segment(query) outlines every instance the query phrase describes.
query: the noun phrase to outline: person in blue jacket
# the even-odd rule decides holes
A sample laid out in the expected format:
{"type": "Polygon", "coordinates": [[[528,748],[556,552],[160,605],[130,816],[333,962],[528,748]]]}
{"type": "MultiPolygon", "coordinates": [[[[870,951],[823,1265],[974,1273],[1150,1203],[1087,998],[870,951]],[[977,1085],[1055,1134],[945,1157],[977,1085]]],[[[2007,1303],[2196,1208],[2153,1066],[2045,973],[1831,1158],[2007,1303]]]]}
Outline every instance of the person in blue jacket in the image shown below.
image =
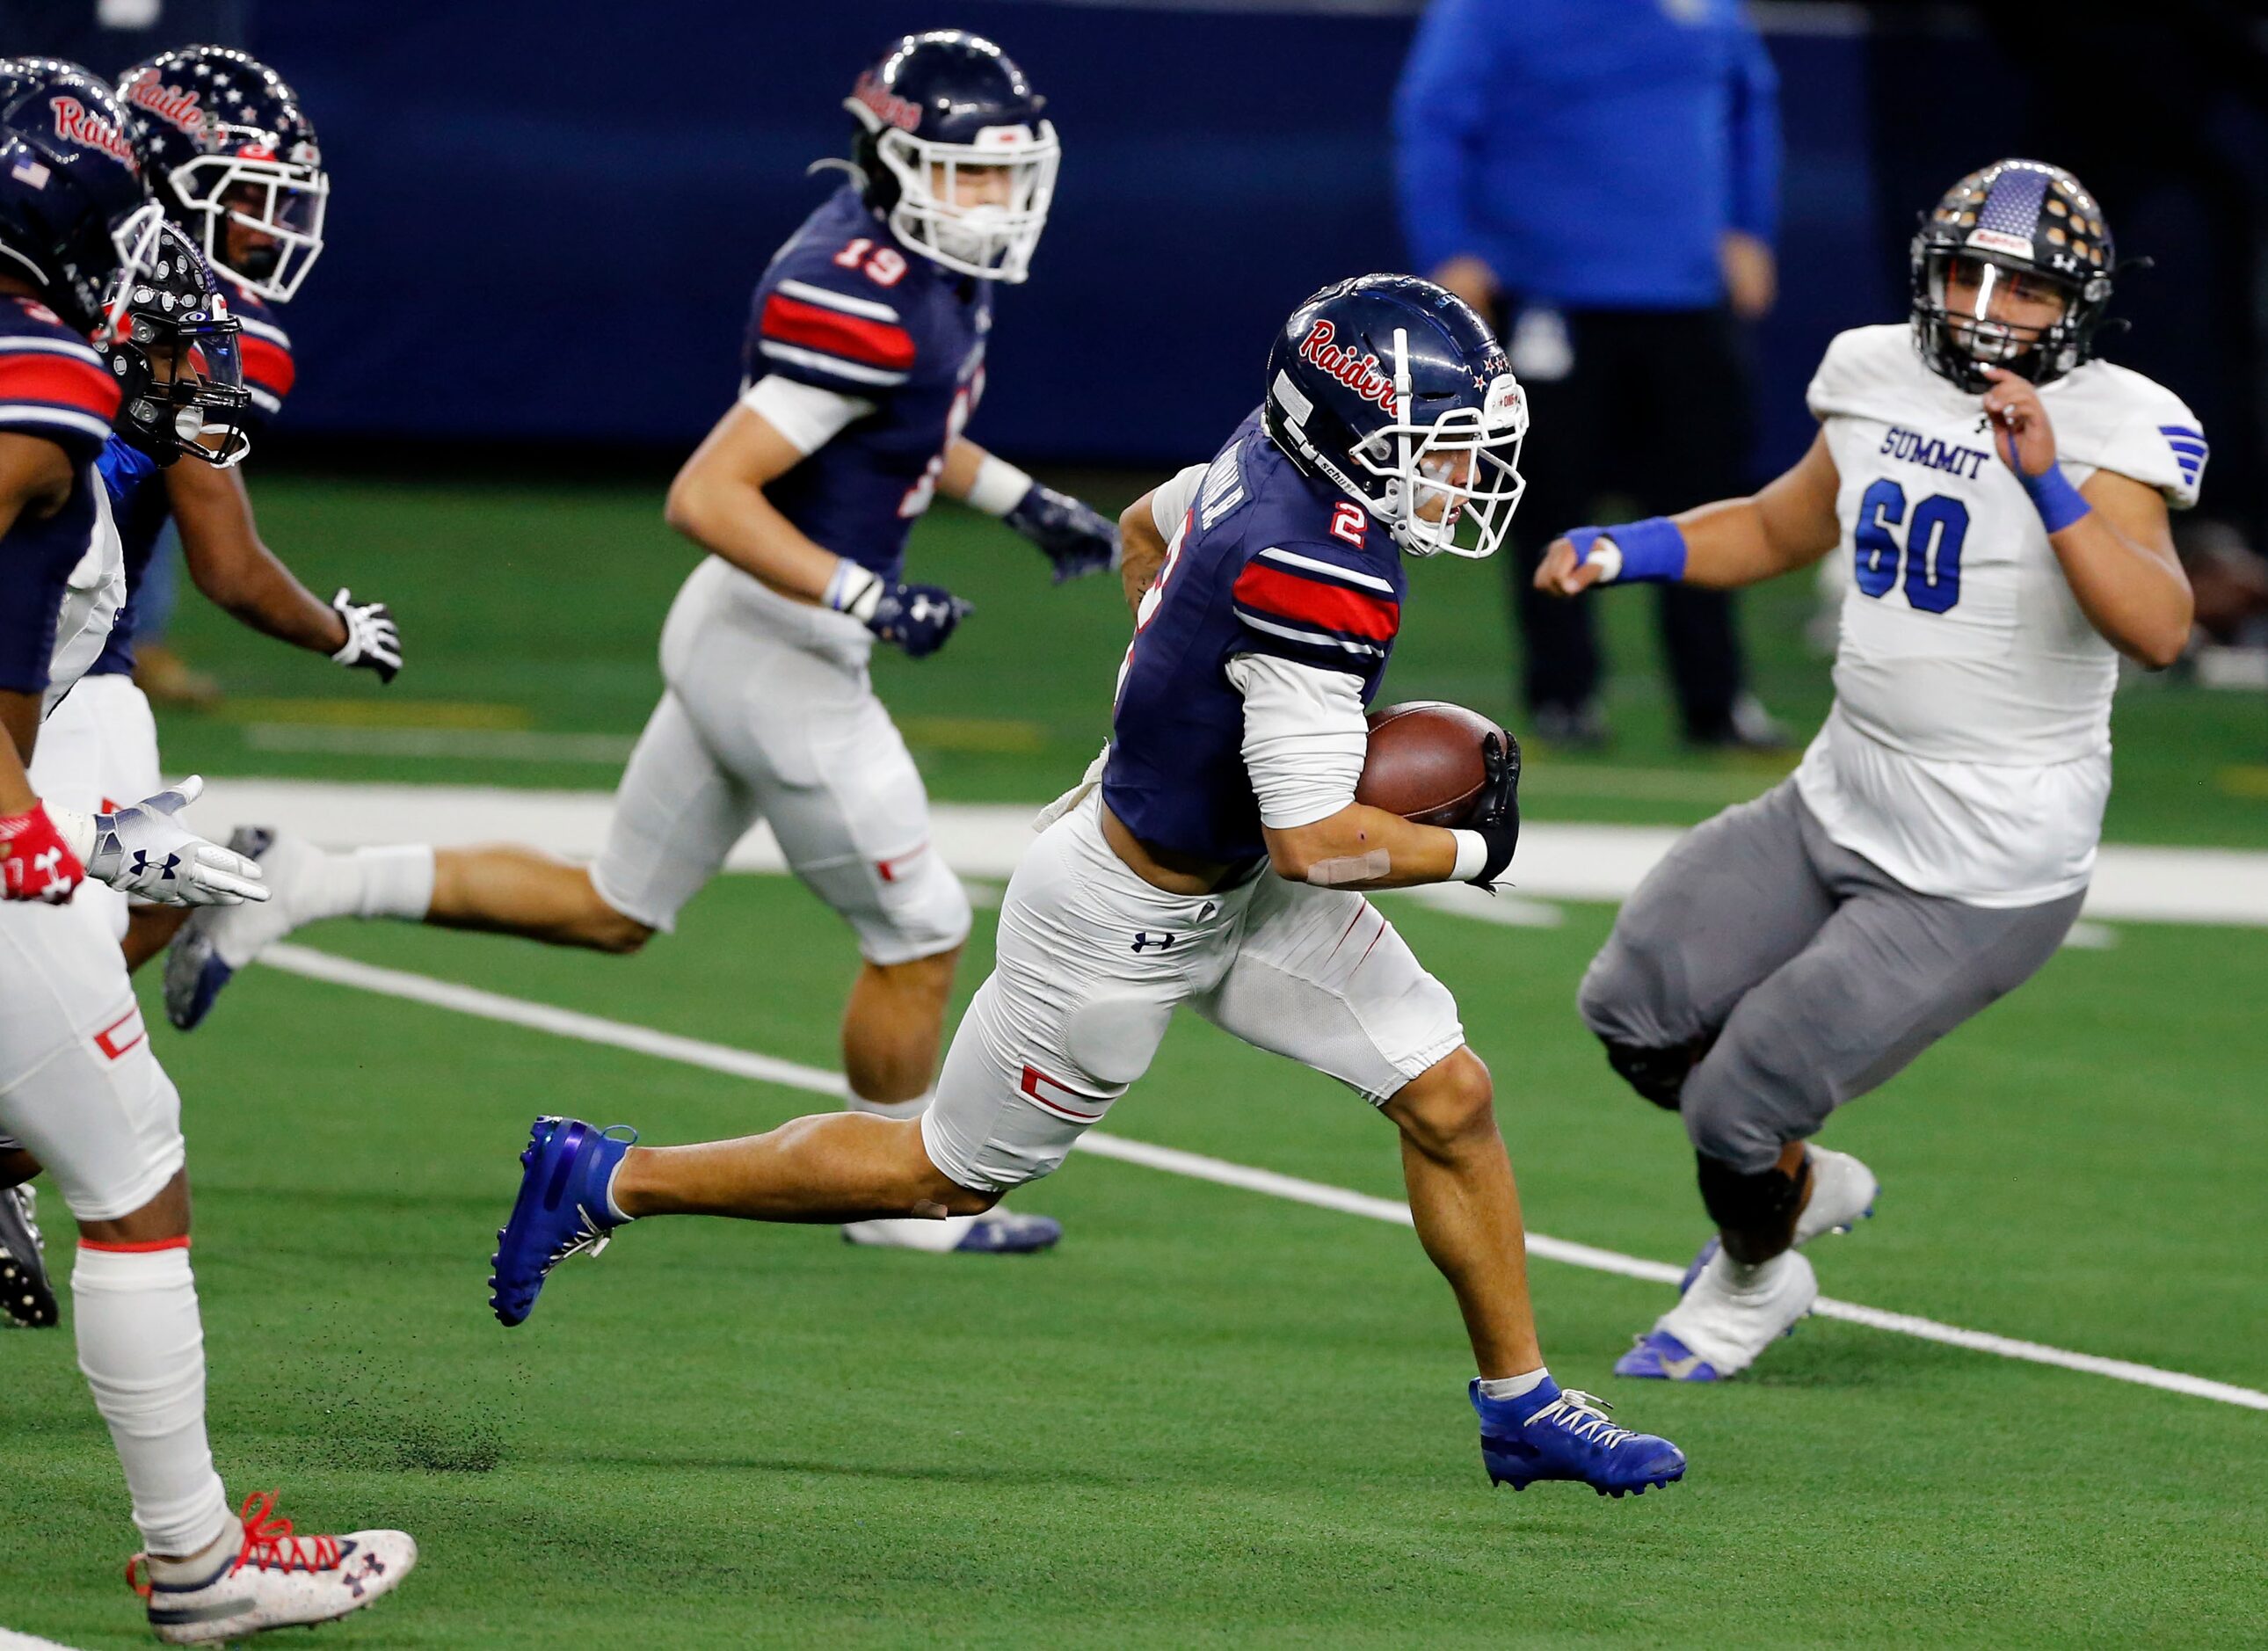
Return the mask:
{"type": "MultiPolygon", "coordinates": [[[[1397,195],[1414,266],[1498,321],[1543,435],[1511,574],[1526,645],[1525,695],[1537,734],[1566,744],[1603,743],[1602,662],[1592,623],[1579,606],[1539,599],[1528,577],[1549,539],[1595,509],[1608,468],[1629,502],[1649,512],[1743,484],[1752,425],[1742,324],[1765,313],[1776,294],[1773,240],[1780,149],[1774,70],[1763,42],[1734,0],[1433,0],[1418,29],[1395,98],[1397,195]]],[[[1722,593],[1665,587],[1659,614],[1685,737],[1704,747],[1774,744],[1782,736],[1747,689],[1734,608],[1722,593]]]]}

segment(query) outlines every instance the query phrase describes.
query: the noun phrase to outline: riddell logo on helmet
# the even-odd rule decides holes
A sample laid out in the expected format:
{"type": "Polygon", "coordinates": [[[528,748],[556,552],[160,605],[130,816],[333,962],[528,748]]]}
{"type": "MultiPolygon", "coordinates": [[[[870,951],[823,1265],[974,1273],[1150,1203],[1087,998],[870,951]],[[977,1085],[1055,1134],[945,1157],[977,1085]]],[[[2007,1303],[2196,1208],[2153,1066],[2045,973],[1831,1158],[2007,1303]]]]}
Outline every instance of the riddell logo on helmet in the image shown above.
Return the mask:
{"type": "Polygon", "coordinates": [[[139,169],[134,150],[118,128],[71,97],[59,96],[51,99],[57,136],[66,141],[92,147],[135,169],[139,169]]]}
{"type": "Polygon", "coordinates": [[[1394,387],[1390,380],[1381,372],[1377,356],[1366,354],[1359,357],[1351,350],[1333,345],[1336,328],[1329,319],[1317,319],[1300,348],[1301,358],[1315,365],[1324,373],[1354,391],[1359,396],[1391,413],[1395,409],[1394,387]]]}
{"type": "Polygon", "coordinates": [[[920,111],[917,105],[895,94],[877,82],[871,70],[861,75],[854,88],[854,98],[886,123],[909,131],[919,125],[920,111]]]}
{"type": "Polygon", "coordinates": [[[163,120],[191,137],[202,138],[207,122],[195,90],[162,85],[154,76],[144,76],[136,81],[126,94],[129,102],[163,120]]]}

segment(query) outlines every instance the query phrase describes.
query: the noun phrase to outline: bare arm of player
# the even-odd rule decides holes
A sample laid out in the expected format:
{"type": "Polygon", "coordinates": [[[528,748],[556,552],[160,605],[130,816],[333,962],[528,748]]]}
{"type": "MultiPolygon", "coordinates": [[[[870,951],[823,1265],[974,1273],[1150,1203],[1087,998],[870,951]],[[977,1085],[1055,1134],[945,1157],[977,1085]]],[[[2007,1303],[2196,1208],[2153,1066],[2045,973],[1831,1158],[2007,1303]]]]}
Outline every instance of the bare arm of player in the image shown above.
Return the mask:
{"type": "Polygon", "coordinates": [[[1120,570],[1123,593],[1130,610],[1138,614],[1143,598],[1155,580],[1167,554],[1167,538],[1157,528],[1152,512],[1158,490],[1152,490],[1130,505],[1118,519],[1122,546],[1120,570]]]}
{"type": "Polygon", "coordinates": [[[1311,823],[1286,829],[1262,827],[1272,872],[1287,881],[1314,882],[1358,890],[1394,888],[1452,881],[1456,873],[1459,844],[1454,832],[1443,828],[1418,825],[1387,811],[1351,802],[1335,814],[1311,823]]]}
{"type": "Polygon", "coordinates": [[[197,589],[231,615],[255,630],[297,646],[329,654],[347,641],[346,623],[334,608],[306,589],[261,540],[239,472],[191,461],[177,461],[167,468],[165,478],[169,502],[180,534],[185,562],[197,589]]]}
{"type": "MultiPolygon", "coordinates": [[[[2188,641],[2194,615],[2193,595],[2171,541],[2168,505],[2159,490],[2124,475],[2099,469],[2077,492],[2088,509],[2048,535],[2075,598],[2095,630],[2123,653],[2151,669],[2162,669],[2177,660],[2188,641]]],[[[1993,423],[1999,457],[2029,483],[2045,476],[2057,462],[2056,436],[2035,386],[2000,368],[1985,370],[1994,382],[1983,402],[1993,423]]]]}
{"type": "MultiPolygon", "coordinates": [[[[1720,588],[1749,586],[1818,561],[1840,542],[1841,531],[1836,507],[1840,477],[1822,433],[1795,466],[1754,495],[1702,505],[1673,518],[1687,545],[1683,583],[1720,588]]],[[[1595,556],[1579,562],[1573,543],[1563,537],[1551,542],[1534,578],[1535,587],[1556,596],[1572,597],[1599,582],[1611,564],[1595,556]]]]}
{"type": "Polygon", "coordinates": [[[964,437],[955,439],[947,449],[937,482],[938,490],[957,501],[968,501],[986,460],[991,456],[987,450],[964,437]]]}
{"type": "MultiPolygon", "coordinates": [[[[75,473],[67,452],[55,442],[23,433],[0,432],[0,541],[4,539],[19,516],[37,520],[52,514],[68,500],[75,473]]],[[[0,690],[0,726],[7,736],[0,743],[0,815],[18,815],[33,807],[38,799],[25,772],[35,748],[40,718],[40,697],[28,692],[0,690]]],[[[0,601],[21,601],[21,593],[0,589],[0,601]]],[[[5,566],[0,566],[0,580],[6,578],[5,566]]]]}
{"type": "Polygon", "coordinates": [[[674,479],[664,510],[669,527],[783,594],[816,605],[822,601],[841,559],[808,538],[770,502],[763,489],[799,464],[806,454],[770,422],[744,404],[736,404],[716,425],[674,479]]]}

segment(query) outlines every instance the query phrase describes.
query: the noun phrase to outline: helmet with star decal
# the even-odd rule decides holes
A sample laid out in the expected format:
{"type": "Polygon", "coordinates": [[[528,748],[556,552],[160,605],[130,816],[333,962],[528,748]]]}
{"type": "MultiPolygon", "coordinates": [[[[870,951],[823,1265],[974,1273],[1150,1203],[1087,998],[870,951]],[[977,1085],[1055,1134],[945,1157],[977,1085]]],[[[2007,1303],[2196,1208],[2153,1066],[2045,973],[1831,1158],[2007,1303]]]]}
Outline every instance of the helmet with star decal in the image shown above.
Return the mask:
{"type": "Polygon", "coordinates": [[[329,183],[313,129],[292,90],[275,70],[239,49],[193,45],[161,53],[128,70],[118,84],[134,140],[169,216],[190,230],[208,261],[271,303],[290,300],[320,254],[329,183]]]}

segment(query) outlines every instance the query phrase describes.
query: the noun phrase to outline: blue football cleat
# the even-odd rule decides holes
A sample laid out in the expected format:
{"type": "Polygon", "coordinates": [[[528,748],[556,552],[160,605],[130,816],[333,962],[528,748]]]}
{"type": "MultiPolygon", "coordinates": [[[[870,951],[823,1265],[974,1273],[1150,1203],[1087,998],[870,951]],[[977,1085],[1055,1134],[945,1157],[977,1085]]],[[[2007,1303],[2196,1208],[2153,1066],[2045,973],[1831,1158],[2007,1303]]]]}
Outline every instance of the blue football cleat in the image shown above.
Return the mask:
{"type": "Polygon", "coordinates": [[[1516,1399],[1498,1400],[1484,1396],[1477,1378],[1471,1383],[1469,1396],[1480,1419],[1483,1461],[1492,1483],[1509,1483],[1517,1491],[1540,1480],[1585,1482],[1603,1495],[1642,1494],[1646,1488],[1664,1486],[1683,1476],[1688,1463],[1683,1451],[1664,1439],[1616,1426],[1609,1420],[1609,1405],[1587,1392],[1561,1389],[1547,1377],[1537,1389],[1516,1399]]]}
{"type": "MultiPolygon", "coordinates": [[[[1670,1332],[1658,1329],[1641,1337],[1614,1365],[1614,1374],[1626,1377],[1693,1382],[1714,1382],[1721,1379],[1715,1368],[1698,1355],[1692,1352],[1670,1332]]],[[[1696,1274],[1702,1264],[1696,1263],[1696,1274]]]]}
{"type": "MultiPolygon", "coordinates": [[[[237,971],[224,957],[220,940],[225,922],[241,925],[254,920],[234,915],[235,907],[201,907],[176,933],[167,950],[163,976],[163,996],[168,1020],[182,1032],[196,1028],[237,971]]],[[[246,825],[232,831],[227,844],[230,851],[261,864],[263,873],[274,873],[269,859],[277,835],[269,828],[246,825]]],[[[276,912],[265,912],[255,903],[252,908],[261,928],[261,942],[289,932],[291,924],[280,905],[276,912]]]]}
{"type": "Polygon", "coordinates": [[[954,1253],[1033,1254],[1050,1249],[1059,1242],[1064,1232],[1060,1221],[1048,1216],[1018,1213],[998,1207],[979,1216],[954,1246],[954,1253]]]}
{"type": "Polygon", "coordinates": [[[612,1125],[602,1130],[578,1120],[547,1116],[534,1120],[529,1144],[520,1155],[523,1175],[519,1191],[492,1259],[490,1304],[502,1324],[512,1328],[528,1319],[549,1271],[572,1255],[602,1251],[618,1222],[611,1217],[606,1191],[613,1171],[637,1138],[635,1131],[618,1139],[612,1131],[628,1126],[612,1125]]]}

